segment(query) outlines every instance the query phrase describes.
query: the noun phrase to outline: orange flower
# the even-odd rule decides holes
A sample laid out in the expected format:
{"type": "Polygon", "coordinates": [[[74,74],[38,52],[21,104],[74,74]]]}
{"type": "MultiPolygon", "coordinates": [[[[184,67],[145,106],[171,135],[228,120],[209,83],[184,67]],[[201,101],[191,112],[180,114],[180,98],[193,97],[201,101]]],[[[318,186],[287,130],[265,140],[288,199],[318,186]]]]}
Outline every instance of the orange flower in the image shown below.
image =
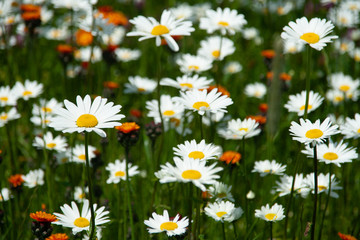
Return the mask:
{"type": "Polygon", "coordinates": [[[136,130],[140,129],[140,126],[138,125],[134,122],[126,122],[124,123],[120,126],[119,126],[114,127],[119,131],[126,134],[136,130]]]}
{"type": "Polygon", "coordinates": [[[111,81],[106,81],[103,83],[105,88],[111,89],[115,89],[119,88],[119,84],[115,82],[111,81]]]}
{"type": "Polygon", "coordinates": [[[57,221],[57,220],[56,216],[53,215],[42,211],[38,211],[35,213],[30,213],[30,217],[35,220],[39,222],[53,222],[57,221]]]}
{"type": "Polygon", "coordinates": [[[265,124],[267,119],[266,118],[265,116],[259,115],[252,115],[247,117],[253,119],[260,124],[265,124]]]}
{"type": "Polygon", "coordinates": [[[142,114],[142,112],[140,110],[136,109],[131,109],[130,111],[130,115],[136,117],[137,118],[141,118],[142,114]]]}
{"type": "Polygon", "coordinates": [[[69,54],[73,52],[74,49],[73,48],[71,45],[63,44],[59,44],[56,49],[59,53],[69,54]]]}
{"type": "Polygon", "coordinates": [[[21,16],[25,21],[36,20],[40,19],[41,13],[41,7],[36,5],[28,4],[22,4],[20,7],[21,11],[23,12],[21,16]]]}
{"type": "Polygon", "coordinates": [[[25,12],[21,14],[21,16],[24,21],[39,20],[41,15],[40,16],[40,12],[25,12]]]}
{"type": "Polygon", "coordinates": [[[215,88],[219,89],[218,90],[218,92],[221,92],[223,96],[224,95],[230,97],[230,93],[228,92],[226,88],[220,85],[212,85],[208,87],[207,90],[208,93],[212,91],[215,88]]]}
{"type": "Polygon", "coordinates": [[[229,163],[235,164],[240,161],[241,157],[241,154],[237,152],[233,151],[227,151],[223,153],[219,160],[222,161],[226,162],[226,164],[231,164],[229,163]]]}
{"type": "Polygon", "coordinates": [[[275,54],[275,51],[273,50],[263,50],[262,52],[261,50],[261,55],[266,58],[269,59],[270,59],[274,58],[275,54]]]}
{"type": "Polygon", "coordinates": [[[80,29],[76,32],[75,37],[76,35],[76,41],[77,45],[82,46],[87,46],[91,44],[93,40],[93,37],[91,33],[81,29],[80,29]]]}
{"type": "Polygon", "coordinates": [[[338,233],[339,237],[343,240],[358,240],[356,238],[350,235],[346,235],[339,232],[338,233]]]}
{"type": "Polygon", "coordinates": [[[286,73],[281,73],[280,75],[280,79],[284,81],[290,81],[292,79],[291,75],[290,75],[286,73]]]}
{"type": "Polygon", "coordinates": [[[128,25],[128,19],[122,12],[118,11],[112,11],[114,12],[110,12],[104,15],[104,18],[108,19],[108,23],[111,24],[117,25],[121,25],[125,26],[128,25]]]}
{"type": "Polygon", "coordinates": [[[53,234],[49,237],[45,239],[47,240],[67,240],[70,238],[64,233],[59,233],[55,234],[53,234]]]}
{"type": "Polygon", "coordinates": [[[202,191],[202,199],[207,199],[211,198],[211,196],[209,192],[207,191],[202,191]]]}
{"type": "Polygon", "coordinates": [[[259,105],[259,109],[262,113],[266,113],[268,109],[268,105],[266,103],[262,103],[259,105]]]}
{"type": "Polygon", "coordinates": [[[11,176],[9,176],[11,177],[7,180],[11,183],[12,187],[17,188],[15,187],[21,186],[21,185],[24,181],[21,174],[16,174],[11,176]]]}
{"type": "Polygon", "coordinates": [[[266,78],[272,80],[273,76],[273,72],[267,72],[266,74],[266,78]]]}

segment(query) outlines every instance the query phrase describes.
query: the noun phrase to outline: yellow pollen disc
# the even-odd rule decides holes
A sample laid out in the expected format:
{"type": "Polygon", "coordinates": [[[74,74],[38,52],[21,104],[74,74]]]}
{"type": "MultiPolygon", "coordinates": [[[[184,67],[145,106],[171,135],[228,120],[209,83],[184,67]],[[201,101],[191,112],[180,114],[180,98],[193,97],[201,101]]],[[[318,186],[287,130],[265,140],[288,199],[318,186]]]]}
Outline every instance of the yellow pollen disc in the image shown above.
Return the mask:
{"type": "Polygon", "coordinates": [[[115,176],[118,177],[122,177],[126,175],[127,174],[123,171],[117,171],[116,173],[115,171],[115,176]]]}
{"type": "Polygon", "coordinates": [[[152,35],[156,35],[157,36],[169,33],[169,29],[165,26],[160,24],[160,25],[155,26],[152,30],[151,33],[152,35]]]}
{"type": "Polygon", "coordinates": [[[322,191],[327,189],[327,187],[323,185],[319,185],[318,188],[319,191],[322,191]]]}
{"type": "MultiPolygon", "coordinates": [[[[304,110],[305,109],[305,105],[302,105],[300,108],[300,110],[304,110]]],[[[312,109],[312,105],[308,105],[308,110],[312,109]]]]}
{"type": "Polygon", "coordinates": [[[45,119],[44,121],[43,119],[43,123],[47,124],[51,121],[45,119]]]}
{"type": "Polygon", "coordinates": [[[195,102],[192,107],[198,110],[200,110],[201,106],[202,107],[208,108],[209,106],[209,104],[208,103],[203,101],[198,101],[200,102],[195,102]]]}
{"type": "Polygon", "coordinates": [[[0,196],[0,201],[4,200],[3,199],[1,195],[0,196]]]}
{"type": "Polygon", "coordinates": [[[166,116],[171,116],[175,114],[175,112],[171,110],[167,110],[163,112],[163,115],[166,116]]]}
{"type": "Polygon", "coordinates": [[[140,92],[145,92],[145,89],[143,88],[138,88],[137,90],[140,92]]]}
{"type": "Polygon", "coordinates": [[[196,180],[201,178],[201,173],[199,171],[195,170],[185,170],[184,172],[183,170],[182,177],[183,178],[185,179],[196,180]]]}
{"type": "Polygon", "coordinates": [[[308,130],[305,135],[308,138],[312,139],[321,138],[319,137],[323,136],[323,132],[319,129],[310,129],[312,130],[308,130]]]}
{"type": "Polygon", "coordinates": [[[340,20],[341,23],[346,24],[348,22],[347,18],[343,17],[341,17],[340,20]]]}
{"type": "Polygon", "coordinates": [[[277,12],[279,15],[283,15],[284,13],[284,8],[283,7],[279,7],[277,8],[277,12]]]}
{"type": "Polygon", "coordinates": [[[48,112],[46,113],[52,112],[52,109],[48,107],[43,107],[40,109],[44,112],[48,112]]]}
{"type": "Polygon", "coordinates": [[[50,148],[54,148],[56,145],[56,143],[49,143],[45,145],[47,146],[46,147],[50,148]]]}
{"type": "Polygon", "coordinates": [[[224,27],[229,26],[229,23],[224,21],[219,21],[218,24],[219,25],[224,27]]]}
{"type": "Polygon", "coordinates": [[[173,122],[175,126],[178,127],[179,126],[181,122],[180,119],[175,118],[171,118],[170,121],[172,124],[173,122]]]}
{"type": "Polygon", "coordinates": [[[270,173],[272,171],[268,169],[267,169],[263,171],[266,173],[270,173]]]}
{"type": "Polygon", "coordinates": [[[220,219],[223,215],[227,214],[227,212],[221,211],[219,212],[217,212],[216,214],[220,219]]]}
{"type": "Polygon", "coordinates": [[[90,114],[83,114],[77,119],[76,124],[79,127],[84,127],[89,128],[94,127],[98,124],[98,120],[97,119],[94,115],[90,114]]]}
{"type": "Polygon", "coordinates": [[[346,43],[342,43],[340,46],[340,49],[344,51],[347,51],[348,49],[348,45],[346,43]]]}
{"type": "Polygon", "coordinates": [[[7,120],[8,116],[7,114],[0,116],[0,120],[4,120],[3,121],[7,120]]]}
{"type": "Polygon", "coordinates": [[[225,193],[220,193],[216,196],[219,198],[223,198],[227,196],[227,194],[225,193]]]}
{"type": "Polygon", "coordinates": [[[240,128],[239,131],[243,131],[247,132],[248,130],[248,128],[240,128]]]}
{"type": "Polygon", "coordinates": [[[84,160],[85,162],[86,158],[85,154],[82,154],[77,157],[81,160],[84,160]]]}
{"type": "Polygon", "coordinates": [[[357,131],[360,135],[360,127],[357,131]]]}
{"type": "Polygon", "coordinates": [[[84,199],[86,195],[84,194],[86,193],[83,193],[78,196],[80,199],[84,199]]]}
{"type": "Polygon", "coordinates": [[[276,220],[277,216],[277,215],[273,213],[269,213],[265,215],[265,218],[271,221],[274,220],[276,220]]]}
{"type": "Polygon", "coordinates": [[[76,219],[75,218],[74,225],[80,228],[88,227],[90,224],[89,220],[85,218],[81,217],[80,217],[76,219]]]}
{"type": "Polygon", "coordinates": [[[27,90],[25,91],[24,91],[22,95],[25,96],[31,95],[32,93],[32,92],[27,90]]]}
{"type": "Polygon", "coordinates": [[[354,58],[355,61],[359,62],[360,60],[360,56],[359,55],[355,55],[354,58]]]}
{"type": "Polygon", "coordinates": [[[348,91],[350,88],[351,87],[347,85],[343,85],[339,87],[340,90],[344,92],[348,91]]]}
{"type": "Polygon", "coordinates": [[[177,229],[178,227],[177,223],[173,222],[165,222],[160,225],[160,229],[163,230],[171,231],[177,229]]]}
{"type": "Polygon", "coordinates": [[[187,69],[192,70],[199,70],[199,66],[195,65],[191,65],[187,67],[189,68],[187,69]]]}
{"type": "Polygon", "coordinates": [[[313,44],[319,42],[320,38],[318,34],[314,33],[306,33],[304,34],[299,38],[305,41],[310,44],[313,44]]]}
{"type": "Polygon", "coordinates": [[[343,100],[343,97],[341,96],[336,96],[335,99],[335,101],[339,102],[343,100]]]}
{"type": "Polygon", "coordinates": [[[8,97],[0,97],[0,101],[7,102],[8,101],[8,97]]]}
{"type": "Polygon", "coordinates": [[[194,151],[190,153],[189,153],[188,157],[190,158],[199,159],[203,159],[205,156],[203,152],[199,151],[194,151]]]}
{"type": "Polygon", "coordinates": [[[216,58],[219,58],[220,54],[220,51],[218,50],[216,50],[212,52],[212,56],[216,58]]]}
{"type": "Polygon", "coordinates": [[[193,85],[190,83],[180,83],[181,88],[182,87],[193,88],[193,85]]]}
{"type": "Polygon", "coordinates": [[[332,152],[328,152],[324,154],[323,157],[324,159],[329,160],[334,160],[338,159],[338,155],[336,153],[332,152]]]}

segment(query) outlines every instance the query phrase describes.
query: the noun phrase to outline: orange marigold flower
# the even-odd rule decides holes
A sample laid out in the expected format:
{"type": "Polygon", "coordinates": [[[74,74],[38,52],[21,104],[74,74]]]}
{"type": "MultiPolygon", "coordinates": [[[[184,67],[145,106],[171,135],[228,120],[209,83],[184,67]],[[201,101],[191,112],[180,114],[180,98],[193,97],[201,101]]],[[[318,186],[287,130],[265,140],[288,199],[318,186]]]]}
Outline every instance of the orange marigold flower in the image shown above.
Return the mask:
{"type": "Polygon", "coordinates": [[[126,15],[119,11],[114,11],[112,12],[111,12],[104,14],[104,18],[108,19],[108,23],[111,24],[117,25],[121,25],[125,26],[128,25],[128,17],[127,19],[126,15]]]}
{"type": "Polygon", "coordinates": [[[39,12],[41,11],[41,7],[36,5],[30,4],[22,4],[20,7],[21,11],[26,12],[39,12]]]}
{"type": "Polygon", "coordinates": [[[223,96],[224,95],[230,97],[230,93],[228,92],[226,88],[220,85],[212,85],[208,87],[207,90],[208,93],[212,91],[215,88],[219,89],[218,90],[218,92],[221,92],[223,96]]]}
{"type": "Polygon", "coordinates": [[[25,12],[21,14],[21,16],[24,21],[39,20],[41,15],[40,12],[25,12]]]}
{"type": "Polygon", "coordinates": [[[56,50],[60,53],[68,54],[73,52],[74,48],[70,45],[64,44],[59,44],[56,48],[56,50]]]}
{"type": "Polygon", "coordinates": [[[273,76],[273,72],[267,72],[266,74],[266,78],[272,80],[273,76]]]}
{"type": "Polygon", "coordinates": [[[93,37],[91,33],[81,29],[80,29],[76,32],[75,37],[76,35],[76,41],[77,45],[82,46],[88,46],[92,43],[93,39],[93,37]]]}
{"type": "Polygon", "coordinates": [[[262,113],[266,113],[268,109],[268,105],[266,103],[262,103],[259,105],[259,109],[262,113]]]}
{"type": "Polygon", "coordinates": [[[10,178],[8,180],[12,186],[12,187],[16,188],[15,187],[21,186],[21,185],[24,181],[21,174],[17,174],[10,176],[10,178]]]}
{"type": "Polygon", "coordinates": [[[104,5],[106,6],[100,6],[98,7],[98,11],[103,14],[106,13],[112,12],[113,11],[113,7],[108,5],[104,5]]]}
{"type": "Polygon", "coordinates": [[[53,222],[57,221],[57,220],[56,216],[53,215],[42,211],[38,211],[35,213],[30,213],[30,217],[35,220],[39,222],[53,222]]]}
{"type": "Polygon", "coordinates": [[[142,112],[140,110],[136,109],[131,109],[130,111],[130,115],[136,117],[137,118],[141,118],[142,114],[142,112]]]}
{"type": "Polygon", "coordinates": [[[233,151],[227,151],[223,153],[219,160],[222,161],[226,162],[226,164],[231,164],[229,163],[235,164],[240,161],[241,157],[241,154],[237,152],[233,151]]]}
{"type": "Polygon", "coordinates": [[[49,237],[45,239],[47,240],[67,240],[70,238],[64,233],[55,233],[57,234],[53,234],[49,237]]]}
{"type": "Polygon", "coordinates": [[[338,233],[339,237],[343,240],[358,240],[356,238],[350,235],[343,234],[339,232],[338,233]]]}
{"type": "Polygon", "coordinates": [[[126,122],[124,123],[120,126],[119,126],[114,127],[119,131],[126,134],[136,130],[140,129],[140,126],[138,125],[134,122],[126,122]]]}
{"type": "Polygon", "coordinates": [[[267,119],[266,118],[265,116],[259,115],[252,115],[247,117],[253,119],[260,124],[265,124],[267,119]]]}
{"type": "Polygon", "coordinates": [[[119,84],[115,82],[111,81],[105,81],[104,83],[104,87],[110,89],[115,89],[119,88],[119,84]]]}
{"type": "Polygon", "coordinates": [[[281,73],[280,75],[280,79],[284,81],[290,81],[292,79],[291,75],[290,75],[286,73],[281,73]]]}
{"type": "Polygon", "coordinates": [[[275,51],[273,50],[263,50],[262,52],[261,50],[261,55],[266,58],[270,59],[274,58],[275,54],[275,51]]]}

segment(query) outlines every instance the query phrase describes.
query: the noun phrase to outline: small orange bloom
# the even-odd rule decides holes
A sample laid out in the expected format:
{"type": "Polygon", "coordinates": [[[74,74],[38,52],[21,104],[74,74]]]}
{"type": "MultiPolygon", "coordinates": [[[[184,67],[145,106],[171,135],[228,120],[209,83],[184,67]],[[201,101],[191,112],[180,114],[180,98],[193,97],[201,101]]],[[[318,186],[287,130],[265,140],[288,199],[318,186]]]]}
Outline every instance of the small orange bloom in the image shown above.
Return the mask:
{"type": "Polygon", "coordinates": [[[266,113],[268,109],[268,105],[266,103],[262,103],[259,105],[259,109],[262,113],[266,113]]]}
{"type": "Polygon", "coordinates": [[[64,53],[64,54],[68,53],[66,54],[72,53],[74,49],[73,48],[71,45],[63,44],[59,44],[56,49],[59,53],[64,53]]]}
{"type": "Polygon", "coordinates": [[[81,29],[80,29],[76,32],[75,37],[76,35],[76,41],[77,45],[82,46],[88,46],[92,43],[93,39],[93,37],[91,33],[81,29]]]}
{"type": "Polygon", "coordinates": [[[280,75],[280,79],[284,81],[290,81],[292,79],[291,75],[290,75],[286,73],[281,73],[280,75]]]}
{"type": "Polygon", "coordinates": [[[111,89],[115,89],[119,88],[119,84],[115,82],[111,81],[106,81],[103,83],[105,88],[111,89]]]}
{"type": "Polygon", "coordinates": [[[275,51],[273,50],[263,50],[262,52],[261,50],[261,55],[266,58],[269,59],[270,59],[274,58],[275,54],[275,51]]]}
{"type": "Polygon", "coordinates": [[[356,238],[350,235],[343,234],[339,232],[338,233],[339,237],[343,240],[358,240],[356,238]]]}
{"type": "Polygon", "coordinates": [[[39,20],[41,16],[40,13],[41,12],[25,12],[21,14],[21,16],[24,21],[39,20]]]}
{"type": "Polygon", "coordinates": [[[41,8],[41,7],[36,5],[30,4],[22,4],[20,7],[21,11],[26,12],[40,12],[41,8]]]}
{"type": "Polygon", "coordinates": [[[125,26],[128,25],[128,19],[122,12],[118,11],[112,11],[114,12],[110,12],[104,15],[104,18],[108,19],[108,23],[111,24],[117,25],[121,25],[125,26]]]}
{"type": "Polygon", "coordinates": [[[241,154],[237,152],[233,151],[227,151],[223,153],[219,160],[222,161],[226,162],[226,164],[231,164],[229,163],[235,164],[240,161],[241,157],[241,154]]]}
{"type": "Polygon", "coordinates": [[[211,198],[211,196],[208,191],[203,191],[202,194],[202,199],[207,199],[211,198]]]}
{"type": "Polygon", "coordinates": [[[142,116],[142,112],[140,110],[136,109],[131,109],[130,111],[130,115],[136,117],[136,118],[140,118],[142,116]]]}
{"type": "Polygon", "coordinates": [[[273,72],[267,72],[266,74],[266,78],[272,80],[273,78],[273,72]]]}
{"type": "Polygon", "coordinates": [[[230,93],[228,92],[226,88],[220,85],[212,85],[208,87],[207,90],[208,93],[212,91],[215,88],[219,89],[218,90],[218,92],[221,92],[223,96],[224,95],[230,97],[230,93]]]}
{"type": "Polygon", "coordinates": [[[266,118],[265,116],[259,115],[252,115],[247,117],[253,119],[260,124],[265,124],[267,119],[266,118]]]}
{"type": "Polygon", "coordinates": [[[21,185],[24,181],[21,174],[17,174],[10,176],[10,178],[8,180],[14,188],[20,186],[21,186],[21,185]]]}
{"type": "Polygon", "coordinates": [[[53,222],[57,221],[57,220],[56,216],[53,215],[42,211],[38,211],[35,213],[30,213],[30,217],[35,220],[39,222],[53,222]]]}
{"type": "Polygon", "coordinates": [[[47,240],[67,240],[70,238],[64,233],[55,233],[57,234],[53,234],[49,237],[45,239],[47,240]]]}
{"type": "Polygon", "coordinates": [[[124,123],[120,126],[116,126],[115,128],[121,132],[126,134],[136,130],[140,129],[140,126],[138,125],[134,122],[126,122],[124,123]]]}

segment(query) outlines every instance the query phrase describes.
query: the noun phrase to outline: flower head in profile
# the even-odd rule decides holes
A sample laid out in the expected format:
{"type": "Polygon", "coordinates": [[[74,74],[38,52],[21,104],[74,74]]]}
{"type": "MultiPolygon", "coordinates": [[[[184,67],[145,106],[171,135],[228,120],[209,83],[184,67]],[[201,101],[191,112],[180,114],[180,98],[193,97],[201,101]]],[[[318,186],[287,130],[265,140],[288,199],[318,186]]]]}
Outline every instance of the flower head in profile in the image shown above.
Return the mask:
{"type": "Polygon", "coordinates": [[[181,72],[186,74],[195,73],[200,73],[208,70],[212,68],[212,60],[204,57],[203,56],[199,56],[188,54],[184,54],[179,58],[178,58],[176,62],[179,66],[181,72]]]}
{"type": "Polygon", "coordinates": [[[237,152],[233,151],[225,151],[221,156],[219,159],[221,161],[226,162],[226,164],[234,164],[238,163],[241,159],[241,154],[237,152]]]}
{"type": "Polygon", "coordinates": [[[162,215],[154,213],[152,214],[152,218],[148,218],[150,219],[144,221],[144,224],[148,226],[148,230],[150,234],[155,233],[166,232],[166,233],[169,237],[177,235],[180,235],[186,232],[186,228],[188,227],[189,223],[188,217],[183,217],[182,219],[178,213],[173,219],[170,218],[168,213],[167,210],[164,210],[162,215]]]}
{"type": "Polygon", "coordinates": [[[24,84],[20,82],[16,82],[12,90],[13,94],[14,94],[20,98],[22,98],[27,101],[28,100],[31,98],[35,98],[39,96],[43,91],[43,84],[36,81],[31,81],[27,79],[24,84]]]}
{"type": "Polygon", "coordinates": [[[356,139],[360,137],[360,114],[358,113],[356,113],[354,117],[354,119],[347,117],[345,122],[344,124],[340,126],[341,132],[341,133],[346,136],[343,137],[347,139],[352,138],[356,139]]]}
{"type": "Polygon", "coordinates": [[[214,220],[224,222],[224,221],[231,222],[240,218],[243,213],[243,211],[240,207],[238,208],[235,207],[234,203],[227,201],[220,201],[222,202],[218,202],[210,203],[204,210],[206,215],[213,218],[214,220]]]}
{"type": "MultiPolygon", "coordinates": [[[[276,181],[277,186],[275,188],[278,193],[279,191],[279,197],[280,197],[291,194],[291,192],[293,181],[293,176],[283,175],[280,179],[280,181],[276,181]]],[[[294,188],[294,193],[300,194],[303,198],[307,197],[309,193],[309,190],[305,184],[303,175],[302,173],[300,174],[296,174],[295,179],[294,188]]]]}
{"type": "Polygon", "coordinates": [[[51,235],[47,238],[44,240],[68,240],[69,238],[67,234],[63,233],[55,233],[57,234],[53,234],[51,235]]]}
{"type": "MultiPolygon", "coordinates": [[[[285,108],[290,112],[294,112],[298,114],[298,116],[302,116],[304,115],[305,107],[306,95],[306,91],[302,91],[301,93],[294,95],[290,95],[289,98],[288,102],[285,104],[285,108]]],[[[319,95],[319,94],[312,91],[310,91],[309,94],[308,113],[309,113],[315,110],[320,106],[324,99],[324,98],[319,95]]]]}
{"type": "Polygon", "coordinates": [[[211,186],[209,187],[207,191],[211,197],[216,199],[216,201],[228,200],[232,202],[236,201],[235,200],[231,192],[232,186],[229,186],[221,182],[216,182],[211,186]]]}
{"type": "MultiPolygon", "coordinates": [[[[110,163],[106,166],[106,170],[110,172],[109,177],[106,182],[108,184],[113,183],[117,184],[118,183],[122,180],[126,180],[126,162],[125,160],[121,161],[119,160],[115,160],[115,163],[110,163]]],[[[138,167],[137,165],[133,166],[132,163],[128,163],[128,168],[129,178],[139,174],[138,167]]]]}
{"type": "Polygon", "coordinates": [[[38,211],[34,213],[30,213],[30,217],[35,220],[39,222],[53,222],[57,221],[57,220],[56,216],[49,213],[47,213],[42,211],[38,211]]]}
{"type": "Polygon", "coordinates": [[[20,114],[18,113],[16,108],[14,107],[13,107],[7,112],[1,112],[0,115],[0,127],[2,127],[10,121],[13,120],[20,118],[20,114]]]}
{"type": "Polygon", "coordinates": [[[49,131],[42,137],[36,136],[33,143],[33,146],[39,149],[43,149],[44,147],[49,150],[54,150],[58,152],[62,152],[66,151],[66,145],[67,147],[66,139],[63,137],[59,135],[60,136],[53,137],[52,133],[49,131]]]}
{"type": "Polygon", "coordinates": [[[39,185],[43,185],[44,183],[44,171],[41,169],[36,169],[38,170],[33,170],[29,171],[29,173],[23,176],[24,184],[24,186],[26,186],[30,188],[33,188],[39,185]]]}
{"type": "Polygon", "coordinates": [[[74,132],[95,132],[102,137],[106,137],[106,133],[101,128],[111,128],[122,125],[118,121],[125,117],[125,116],[119,113],[122,106],[120,105],[116,105],[112,102],[107,102],[107,99],[99,96],[95,98],[92,103],[89,95],[86,95],[83,100],[79,95],[76,99],[77,103],[76,105],[68,100],[64,100],[65,108],[61,108],[55,109],[55,113],[57,116],[52,119],[50,126],[58,130],[71,133],[74,132]]]}
{"type": "Polygon", "coordinates": [[[130,76],[129,79],[129,83],[125,83],[125,86],[124,93],[133,93],[148,94],[154,91],[157,86],[157,83],[153,80],[145,77],[135,76],[130,76]]]}
{"type": "MultiPolygon", "coordinates": [[[[328,194],[330,189],[330,195],[330,196],[335,198],[339,197],[338,193],[335,192],[335,190],[341,190],[342,188],[336,180],[335,174],[332,174],[331,177],[330,177],[330,173],[325,174],[321,173],[317,175],[318,185],[318,194],[323,193],[328,194]],[[331,181],[331,191],[330,188],[330,182],[331,181]],[[329,177],[331,179],[330,180],[329,182],[329,177]]],[[[313,172],[309,174],[304,178],[304,185],[314,194],[315,185],[314,178],[314,174],[313,172]]]]}
{"type": "Polygon", "coordinates": [[[286,26],[283,28],[284,32],[282,32],[281,37],[285,40],[293,40],[298,42],[302,42],[319,51],[323,49],[326,45],[328,43],[332,42],[332,38],[333,40],[339,37],[334,35],[328,36],[328,34],[331,33],[334,26],[331,22],[324,19],[316,18],[312,18],[309,22],[306,17],[298,18],[294,23],[293,21],[289,22],[289,26],[286,26]]]}
{"type": "Polygon", "coordinates": [[[279,221],[285,218],[284,211],[284,207],[283,209],[282,205],[279,205],[276,203],[270,208],[269,204],[265,205],[267,206],[262,206],[260,210],[258,209],[255,210],[255,217],[260,218],[266,221],[274,222],[279,221]]]}
{"type": "Polygon", "coordinates": [[[212,79],[208,79],[205,77],[200,76],[196,74],[192,76],[185,75],[178,77],[174,80],[169,78],[165,78],[160,81],[160,85],[165,86],[169,86],[180,89],[181,91],[185,91],[195,89],[204,89],[208,87],[209,85],[213,80],[212,79]]]}
{"type": "Polygon", "coordinates": [[[286,168],[286,166],[284,166],[278,163],[274,160],[270,161],[269,160],[266,160],[262,161],[256,161],[253,169],[252,172],[256,172],[260,173],[260,176],[263,177],[269,174],[279,175],[283,175],[286,168]]]}
{"type": "Polygon", "coordinates": [[[192,22],[181,19],[176,20],[175,16],[170,12],[172,11],[164,10],[161,16],[160,23],[152,17],[147,18],[143,16],[137,16],[129,22],[135,25],[135,30],[131,32],[127,33],[127,36],[140,36],[139,41],[152,38],[156,38],[156,45],[159,46],[161,45],[161,38],[165,39],[169,47],[174,51],[179,51],[179,47],[175,40],[174,40],[173,36],[189,36],[191,32],[195,30],[192,26],[192,22]]]}
{"type": "Polygon", "coordinates": [[[173,148],[174,152],[174,154],[180,157],[185,158],[189,158],[201,160],[205,160],[218,158],[221,154],[222,151],[220,147],[212,144],[206,144],[204,139],[198,143],[197,144],[196,140],[191,140],[190,142],[185,140],[184,144],[180,144],[173,148]]]}
{"type": "Polygon", "coordinates": [[[226,129],[221,129],[217,132],[221,135],[220,136],[225,138],[226,139],[244,139],[259,135],[261,131],[260,127],[259,129],[259,124],[256,120],[249,118],[243,120],[239,119],[233,119],[229,121],[226,129]]]}

